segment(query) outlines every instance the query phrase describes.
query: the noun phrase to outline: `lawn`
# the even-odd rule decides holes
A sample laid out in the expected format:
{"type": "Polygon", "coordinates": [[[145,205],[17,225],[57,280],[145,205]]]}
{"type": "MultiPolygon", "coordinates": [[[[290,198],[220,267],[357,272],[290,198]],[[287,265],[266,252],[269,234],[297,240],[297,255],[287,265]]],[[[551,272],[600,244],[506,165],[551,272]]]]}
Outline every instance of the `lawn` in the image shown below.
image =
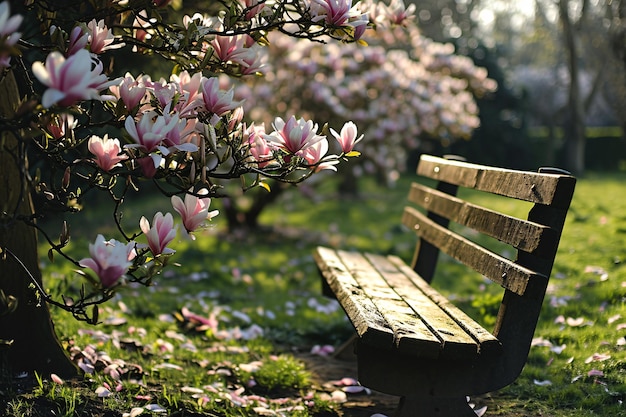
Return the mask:
{"type": "MultiPolygon", "coordinates": [[[[67,313],[52,310],[57,332],[73,359],[89,372],[81,381],[58,381],[48,375],[38,376],[30,386],[19,384],[0,393],[0,415],[12,416],[118,416],[127,415],[222,416],[286,415],[293,416],[351,416],[346,400],[368,397],[367,391],[350,386],[351,380],[324,381],[301,359],[329,346],[338,346],[350,336],[352,328],[335,302],[322,297],[318,275],[311,258],[312,248],[320,243],[344,248],[398,253],[406,259],[411,256],[413,238],[398,225],[409,180],[403,177],[393,189],[363,182],[359,198],[335,195],[333,183],[324,184],[314,193],[289,192],[260,219],[266,226],[259,233],[234,236],[226,233],[220,216],[195,242],[177,242],[177,265],[169,267],[151,288],[127,286],[102,308],[99,325],[93,326],[73,320],[67,313]]],[[[623,197],[624,174],[590,174],[579,181],[554,268],[551,283],[527,366],[516,383],[499,392],[471,399],[490,416],[626,416],[623,400],[626,393],[626,201],[623,197]]],[[[457,275],[454,263],[445,259],[437,281],[440,289],[486,324],[492,322],[499,289],[494,285],[457,275]]],[[[51,264],[45,259],[45,282],[53,293],[70,295],[77,290],[74,273],[60,262],[51,264]]],[[[126,212],[129,219],[138,218],[148,206],[150,218],[157,204],[150,199],[126,212]]],[[[88,237],[75,230],[72,251],[84,254],[88,237]]],[[[97,230],[94,219],[82,225],[84,230],[97,230]]],[[[507,207],[513,214],[520,208],[507,207]]]]}

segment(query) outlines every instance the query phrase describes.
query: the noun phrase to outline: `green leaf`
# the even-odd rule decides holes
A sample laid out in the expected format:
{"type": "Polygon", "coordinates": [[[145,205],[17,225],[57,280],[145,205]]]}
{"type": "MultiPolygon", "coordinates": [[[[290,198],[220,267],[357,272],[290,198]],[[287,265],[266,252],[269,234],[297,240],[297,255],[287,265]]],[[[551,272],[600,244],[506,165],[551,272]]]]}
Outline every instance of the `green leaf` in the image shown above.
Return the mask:
{"type": "Polygon", "coordinates": [[[362,154],[358,151],[351,151],[347,153],[344,155],[347,157],[357,157],[361,155],[362,154]]]}

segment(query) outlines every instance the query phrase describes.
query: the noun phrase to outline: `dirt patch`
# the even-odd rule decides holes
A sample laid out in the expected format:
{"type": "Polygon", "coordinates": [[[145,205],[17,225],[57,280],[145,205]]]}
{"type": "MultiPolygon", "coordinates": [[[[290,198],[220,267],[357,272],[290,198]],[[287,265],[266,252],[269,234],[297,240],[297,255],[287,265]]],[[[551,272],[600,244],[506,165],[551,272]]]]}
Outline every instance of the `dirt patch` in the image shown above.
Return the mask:
{"type": "MultiPolygon", "coordinates": [[[[352,359],[337,358],[330,356],[323,356],[308,354],[301,354],[297,357],[305,362],[307,367],[313,374],[314,382],[318,389],[330,393],[336,390],[342,390],[341,386],[334,383],[344,378],[351,378],[356,379],[357,373],[356,356],[352,359]]],[[[346,417],[369,417],[377,413],[392,416],[399,399],[398,397],[388,395],[374,391],[364,392],[357,393],[347,393],[347,401],[341,405],[342,415],[346,417]]]]}

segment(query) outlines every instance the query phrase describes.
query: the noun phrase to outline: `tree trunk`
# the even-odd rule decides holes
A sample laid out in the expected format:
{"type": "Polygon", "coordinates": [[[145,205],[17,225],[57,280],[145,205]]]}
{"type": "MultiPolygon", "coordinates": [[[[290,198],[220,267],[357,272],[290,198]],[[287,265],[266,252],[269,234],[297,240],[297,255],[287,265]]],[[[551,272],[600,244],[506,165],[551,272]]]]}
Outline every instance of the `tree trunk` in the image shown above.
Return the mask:
{"type": "Polygon", "coordinates": [[[228,228],[229,232],[233,233],[237,231],[253,231],[259,229],[259,218],[264,209],[276,201],[291,185],[275,181],[271,183],[271,192],[259,188],[248,191],[251,195],[252,201],[251,205],[245,209],[241,207],[237,204],[237,196],[222,199],[223,203],[223,211],[228,222],[228,228]]]}
{"type": "Polygon", "coordinates": [[[584,103],[581,96],[580,85],[579,66],[575,35],[575,28],[569,13],[569,0],[560,0],[559,4],[560,18],[563,29],[563,36],[566,49],[570,79],[568,102],[568,111],[565,120],[566,125],[564,129],[565,136],[565,142],[566,168],[575,175],[579,175],[583,174],[585,166],[585,146],[584,103]]]}
{"type": "MultiPolygon", "coordinates": [[[[44,376],[54,373],[63,378],[67,378],[78,375],[78,368],[72,363],[60,343],[54,331],[47,304],[38,300],[35,291],[29,286],[32,282],[25,268],[40,285],[42,280],[38,262],[37,231],[16,218],[18,216],[28,216],[34,213],[28,184],[25,180],[23,173],[27,166],[20,139],[10,132],[4,130],[0,132],[0,204],[2,208],[0,216],[0,248],[8,248],[24,265],[22,266],[10,255],[4,252],[0,258],[0,289],[6,297],[11,296],[17,300],[17,308],[12,311],[0,311],[0,340],[5,343],[0,351],[0,372],[3,378],[9,378],[18,373],[36,371],[44,376]]],[[[0,117],[9,119],[13,117],[19,104],[19,94],[16,82],[12,72],[8,72],[0,81],[0,117]]]]}

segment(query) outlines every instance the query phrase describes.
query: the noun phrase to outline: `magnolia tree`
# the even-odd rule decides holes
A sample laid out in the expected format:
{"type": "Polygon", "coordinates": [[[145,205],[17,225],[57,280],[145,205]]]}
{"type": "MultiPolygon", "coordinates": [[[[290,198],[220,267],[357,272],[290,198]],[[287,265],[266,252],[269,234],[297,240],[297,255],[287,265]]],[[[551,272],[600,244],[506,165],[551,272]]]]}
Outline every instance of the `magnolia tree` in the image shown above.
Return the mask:
{"type": "MultiPolygon", "coordinates": [[[[195,5],[209,14],[175,12],[167,0],[96,0],[82,1],[18,0],[0,3],[0,205],[0,329],[2,373],[35,370],[69,377],[77,372],[56,338],[46,305],[52,304],[90,323],[98,323],[98,305],[111,298],[128,281],[149,285],[176,252],[170,247],[176,236],[194,238],[194,231],[219,213],[211,208],[211,198],[223,196],[222,189],[232,179],[244,189],[267,185],[268,179],[295,184],[358,153],[352,149],[360,136],[347,111],[345,121],[332,114],[331,131],[321,127],[308,116],[286,108],[275,113],[264,129],[234,96],[234,89],[220,75],[232,78],[261,76],[268,62],[264,53],[271,32],[280,32],[289,37],[324,43],[360,41],[371,20],[367,13],[347,0],[226,0],[195,5]],[[80,296],[50,296],[42,282],[37,260],[38,232],[49,245],[48,257],[65,260],[75,268],[80,296]],[[89,211],[90,203],[102,201],[102,195],[111,201],[112,213],[108,222],[116,232],[110,236],[94,233],[90,247],[70,247],[70,232],[74,213],[89,211]],[[138,223],[123,222],[124,203],[149,185],[172,203],[169,211],[144,213],[138,223]],[[172,74],[162,79],[147,72],[124,72],[124,64],[141,54],[172,74]],[[338,142],[340,150],[329,154],[329,138],[338,142]],[[65,220],[53,223],[60,213],[65,220]]],[[[360,66],[364,60],[356,58],[351,65],[360,66]]]]}
{"type": "MultiPolygon", "coordinates": [[[[393,1],[390,5],[378,4],[366,0],[359,3],[377,27],[364,33],[369,47],[364,48],[357,43],[335,43],[327,45],[303,41],[275,32],[270,37],[270,46],[263,51],[267,54],[266,76],[262,79],[241,79],[235,90],[235,97],[244,101],[243,108],[256,120],[264,120],[266,125],[256,126],[257,132],[264,132],[264,127],[270,127],[274,112],[286,111],[331,122],[335,126],[343,120],[352,120],[366,138],[358,147],[364,153],[358,164],[342,166],[342,181],[354,179],[364,172],[373,173],[385,182],[392,182],[405,167],[408,154],[416,149],[427,150],[428,141],[438,141],[445,147],[456,141],[469,139],[474,129],[479,125],[478,110],[475,99],[495,90],[496,83],[487,77],[486,69],[475,66],[470,58],[456,55],[452,45],[435,42],[420,34],[410,15],[414,6],[407,11],[401,2],[393,1]]],[[[231,225],[242,223],[253,228],[263,207],[274,200],[279,193],[256,192],[254,201],[238,205],[236,198],[226,208],[231,225]]],[[[355,125],[346,125],[341,132],[330,131],[336,138],[345,135],[356,136],[355,125]]],[[[356,182],[349,182],[345,190],[356,189],[356,182]]],[[[337,152],[350,152],[337,146],[337,152]]],[[[277,184],[276,190],[288,189],[277,184]]]]}

